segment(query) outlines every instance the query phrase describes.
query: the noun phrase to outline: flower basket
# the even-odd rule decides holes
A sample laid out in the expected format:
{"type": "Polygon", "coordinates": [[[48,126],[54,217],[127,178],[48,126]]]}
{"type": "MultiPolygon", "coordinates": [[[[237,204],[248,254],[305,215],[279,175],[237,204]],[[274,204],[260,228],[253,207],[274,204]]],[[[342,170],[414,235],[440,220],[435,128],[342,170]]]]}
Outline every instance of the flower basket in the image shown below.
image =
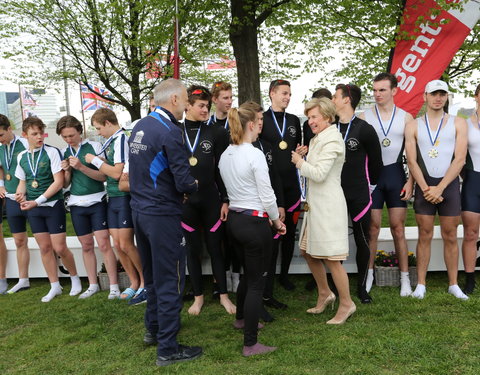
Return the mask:
{"type": "Polygon", "coordinates": [[[377,286],[393,286],[395,287],[400,285],[400,272],[398,267],[391,267],[375,266],[375,280],[377,286]]]}
{"type": "MultiPolygon", "coordinates": [[[[400,271],[398,265],[398,260],[394,252],[390,252],[388,253],[382,250],[378,250],[375,259],[375,280],[377,286],[400,286],[400,271]]],[[[417,281],[416,258],[413,252],[409,252],[408,255],[409,275],[411,286],[413,287],[417,285],[417,281]]]]}
{"type": "MultiPolygon", "coordinates": [[[[123,290],[130,286],[130,281],[123,267],[119,261],[117,261],[118,282],[120,290],[123,290]]],[[[103,262],[101,268],[98,274],[99,285],[101,290],[109,290],[110,285],[108,275],[106,271],[106,268],[103,262]]]]}
{"type": "MultiPolygon", "coordinates": [[[[109,290],[110,285],[109,282],[108,274],[105,272],[99,272],[98,275],[99,285],[101,290],[109,290]]],[[[119,272],[118,275],[118,282],[120,290],[123,290],[130,286],[130,281],[128,275],[124,272],[119,272]]]]}

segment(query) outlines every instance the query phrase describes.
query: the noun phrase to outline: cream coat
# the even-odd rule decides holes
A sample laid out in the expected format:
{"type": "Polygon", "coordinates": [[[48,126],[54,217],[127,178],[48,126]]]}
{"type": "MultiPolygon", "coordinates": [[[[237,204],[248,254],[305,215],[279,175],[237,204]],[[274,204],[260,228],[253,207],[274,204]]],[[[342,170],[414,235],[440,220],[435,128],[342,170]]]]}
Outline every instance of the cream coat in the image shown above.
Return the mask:
{"type": "Polygon", "coordinates": [[[307,200],[309,207],[309,211],[305,213],[299,239],[302,239],[307,226],[307,253],[313,256],[326,257],[344,255],[348,255],[348,218],[346,202],[341,184],[341,174],[345,156],[345,145],[341,135],[335,126],[330,126],[310,140],[308,156],[305,161],[297,162],[297,168],[301,163],[300,173],[307,178],[307,200]]]}

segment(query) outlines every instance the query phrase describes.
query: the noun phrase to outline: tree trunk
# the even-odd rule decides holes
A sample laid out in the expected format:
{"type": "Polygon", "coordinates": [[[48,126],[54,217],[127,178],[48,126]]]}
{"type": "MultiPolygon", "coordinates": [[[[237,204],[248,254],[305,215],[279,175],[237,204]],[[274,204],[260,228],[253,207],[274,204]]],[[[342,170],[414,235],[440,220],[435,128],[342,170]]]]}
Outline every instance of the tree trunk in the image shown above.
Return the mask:
{"type": "Polygon", "coordinates": [[[232,21],[230,25],[229,37],[233,48],[236,61],[238,81],[238,101],[240,105],[247,100],[252,100],[260,104],[261,102],[260,81],[257,30],[255,15],[255,7],[252,6],[252,1],[246,0],[231,0],[231,5],[232,21]]]}

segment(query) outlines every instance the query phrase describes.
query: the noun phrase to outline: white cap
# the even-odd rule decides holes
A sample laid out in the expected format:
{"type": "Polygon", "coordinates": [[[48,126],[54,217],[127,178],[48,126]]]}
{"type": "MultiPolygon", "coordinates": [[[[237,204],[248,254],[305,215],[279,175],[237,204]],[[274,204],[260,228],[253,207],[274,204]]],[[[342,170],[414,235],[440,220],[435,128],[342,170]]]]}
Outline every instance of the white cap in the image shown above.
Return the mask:
{"type": "Polygon", "coordinates": [[[448,86],[446,82],[439,80],[432,80],[426,85],[425,89],[425,93],[430,93],[441,90],[442,91],[449,92],[448,86]]]}

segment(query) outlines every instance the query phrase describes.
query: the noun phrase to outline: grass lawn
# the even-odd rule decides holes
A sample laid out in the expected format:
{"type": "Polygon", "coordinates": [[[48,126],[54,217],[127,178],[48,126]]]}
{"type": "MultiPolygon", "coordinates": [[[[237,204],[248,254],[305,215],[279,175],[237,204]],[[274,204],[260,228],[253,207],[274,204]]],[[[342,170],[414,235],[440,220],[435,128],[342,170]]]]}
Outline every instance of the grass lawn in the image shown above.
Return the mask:
{"type": "Polygon", "coordinates": [[[469,301],[462,302],[447,294],[447,278],[444,272],[430,274],[426,300],[399,297],[397,288],[376,287],[371,291],[375,302],[370,305],[359,305],[356,314],[343,326],[328,326],[324,323],[333,316],[332,310],[315,316],[304,312],[316,302],[316,292],[307,292],[302,288],[308,276],[292,276],[297,288],[295,292],[287,292],[278,287],[276,294],[278,299],[288,304],[289,308],[283,311],[272,311],[277,320],[266,325],[258,339],[263,343],[280,347],[276,352],[255,358],[241,357],[242,334],[231,327],[233,318],[227,315],[218,303],[211,300],[209,290],[204,310],[199,317],[188,317],[185,307],[182,313],[182,328],[179,338],[181,343],[204,346],[204,355],[201,359],[160,369],[155,366],[155,347],[144,347],[142,342],[144,305],[132,307],[121,301],[108,301],[106,291],[85,300],[69,297],[67,286],[63,295],[46,304],[41,303],[39,298],[48,292],[47,280],[34,280],[30,290],[11,296],[0,296],[0,374],[97,374],[209,374],[273,374],[362,374],[415,374],[476,375],[480,373],[480,342],[478,336],[480,301],[477,291],[469,301]]]}

